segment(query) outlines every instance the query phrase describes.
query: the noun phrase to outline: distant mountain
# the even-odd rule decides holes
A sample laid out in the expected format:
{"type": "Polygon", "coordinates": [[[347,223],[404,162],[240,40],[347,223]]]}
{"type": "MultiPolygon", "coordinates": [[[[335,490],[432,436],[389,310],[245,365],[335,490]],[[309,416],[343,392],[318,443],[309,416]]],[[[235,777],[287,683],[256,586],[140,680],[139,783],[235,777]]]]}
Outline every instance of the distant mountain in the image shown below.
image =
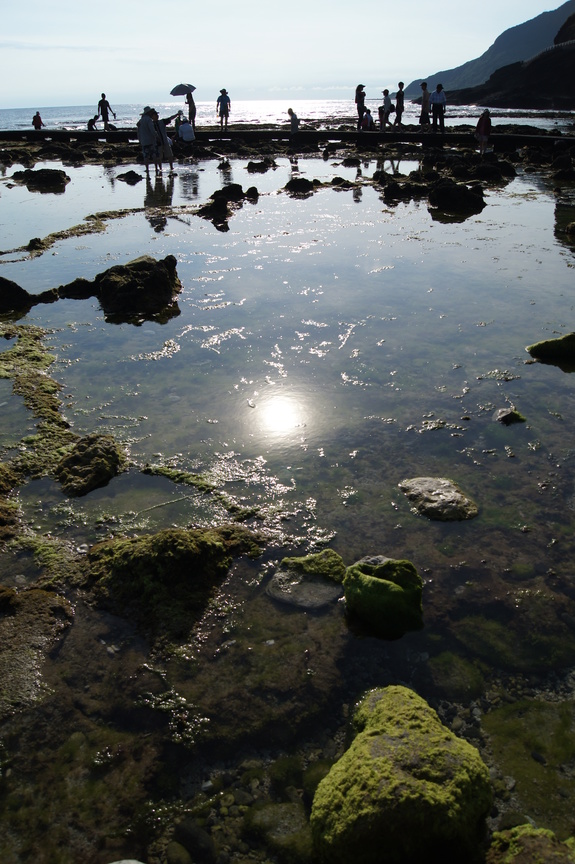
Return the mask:
{"type": "Polygon", "coordinates": [[[488,107],[541,109],[570,111],[575,109],[575,89],[573,85],[575,78],[575,15],[573,13],[561,27],[552,47],[524,62],[518,62],[497,69],[486,82],[475,87],[449,91],[449,104],[474,104],[488,107]]]}
{"type": "Polygon", "coordinates": [[[498,69],[520,61],[527,60],[553,45],[555,37],[568,18],[575,13],[575,0],[568,0],[555,11],[545,12],[526,22],[504,31],[483,55],[456,68],[435,73],[412,81],[405,90],[407,97],[412,99],[421,95],[420,82],[427,79],[429,91],[434,90],[437,83],[442,83],[445,90],[449,91],[472,87],[482,84],[498,69]]]}

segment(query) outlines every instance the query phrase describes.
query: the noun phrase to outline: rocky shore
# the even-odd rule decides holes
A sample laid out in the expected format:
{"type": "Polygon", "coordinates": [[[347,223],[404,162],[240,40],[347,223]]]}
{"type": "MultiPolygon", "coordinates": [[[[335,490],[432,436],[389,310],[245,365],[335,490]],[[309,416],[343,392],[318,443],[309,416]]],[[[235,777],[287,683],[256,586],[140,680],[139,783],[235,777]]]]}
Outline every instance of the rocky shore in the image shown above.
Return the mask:
{"type": "MultiPolygon", "coordinates": [[[[22,832],[41,817],[67,837],[48,804],[21,780],[46,758],[33,747],[40,716],[53,767],[53,789],[68,800],[77,824],[76,855],[84,848],[80,834],[90,826],[83,861],[107,864],[132,849],[150,864],[238,864],[276,860],[282,864],[350,861],[413,864],[428,853],[500,864],[516,857],[523,862],[572,860],[575,843],[524,823],[515,777],[501,769],[501,754],[493,752],[489,729],[537,721],[541,714],[524,700],[569,702],[552,742],[561,782],[573,782],[573,748],[563,731],[572,728],[573,673],[554,674],[555,662],[565,669],[575,658],[573,624],[557,590],[550,608],[536,597],[518,625],[537,636],[533,654],[519,652],[505,623],[510,602],[498,581],[492,586],[501,619],[490,627],[475,614],[478,589],[466,581],[460,598],[436,588],[434,616],[456,608],[460,639],[478,647],[481,663],[468,663],[447,647],[429,667],[423,650],[403,656],[396,646],[405,633],[422,629],[422,578],[409,561],[391,561],[374,549],[348,568],[335,553],[275,559],[279,546],[262,513],[220,493],[209,479],[161,464],[137,464],[112,436],[78,436],[66,422],[44,330],[15,322],[37,304],[95,297],[108,323],[140,323],[177,317],[181,287],[173,255],[157,261],[147,256],[103,271],[93,280],[79,279],[35,295],[0,276],[0,334],[8,347],[0,353],[0,377],[10,380],[37,422],[33,434],[0,465],[0,539],[2,551],[35,576],[33,587],[0,588],[0,665],[3,670],[0,791],[12,821],[22,832]],[[121,531],[88,549],[37,534],[20,516],[17,490],[31,478],[57,481],[67,497],[85,496],[127,470],[164,479],[216,500],[229,521],[213,529],[173,529],[135,537],[121,531]],[[235,610],[222,589],[235,563],[247,584],[268,580],[268,596],[281,605],[288,622],[275,639],[259,639],[244,657],[227,625],[235,610]],[[210,733],[200,704],[167,686],[169,669],[194,663],[194,639],[213,653],[213,670],[206,671],[205,698],[213,706],[224,683],[219,657],[231,657],[227,673],[248,683],[225,698],[238,720],[235,729],[226,717],[216,717],[210,733]],[[75,618],[102,635],[92,641],[109,663],[105,671],[76,667],[73,642],[63,645],[75,618]],[[332,692],[340,655],[325,657],[325,645],[342,641],[349,625],[359,634],[345,686],[332,692]],[[62,652],[61,680],[42,681],[42,661],[62,652]],[[421,683],[438,694],[431,705],[415,693],[421,683]],[[293,750],[294,731],[308,729],[304,744],[293,750]],[[537,628],[549,618],[554,634],[546,640],[537,628]],[[343,608],[346,616],[322,617],[322,610],[343,608]],[[60,738],[70,716],[78,716],[74,730],[60,738]],[[367,694],[357,707],[352,702],[359,685],[367,694]],[[538,659],[535,678],[526,668],[538,659]]],[[[467,144],[439,140],[384,143],[377,137],[353,135],[354,140],[264,141],[228,139],[177,151],[177,161],[244,159],[255,185],[245,190],[232,184],[214,192],[208,203],[185,211],[225,232],[238,209],[258,199],[257,176],[273,169],[275,158],[304,154],[361,168],[366,157],[417,159],[420,167],[406,175],[378,169],[351,182],[334,175],[332,189],[374,186],[387,206],[410,200],[425,201],[434,220],[462,221],[486,207],[485,190],[509,184],[519,171],[541,171],[572,213],[575,176],[575,138],[521,131],[536,142],[479,157],[470,128],[455,130],[467,144]]],[[[0,149],[3,166],[26,166],[10,179],[35,190],[66,190],[66,170],[86,163],[137,167],[129,182],[140,182],[142,169],[138,146],[129,142],[12,142],[0,149]],[[63,168],[35,168],[53,160],[63,168]]],[[[464,521],[477,516],[479,506],[446,478],[405,479],[400,488],[423,520],[464,521]]],[[[33,239],[18,251],[27,260],[44,254],[70,231],[33,239]]],[[[280,193],[305,200],[323,185],[303,177],[291,180],[280,193]]],[[[575,220],[566,218],[556,229],[570,249],[575,246],[575,220]]],[[[113,213],[94,214],[84,230],[102,231],[113,213]]],[[[533,771],[546,760],[532,745],[533,771]]],[[[544,782],[527,770],[524,785],[544,782]]],[[[263,617],[252,625],[265,634],[263,617]]]]}

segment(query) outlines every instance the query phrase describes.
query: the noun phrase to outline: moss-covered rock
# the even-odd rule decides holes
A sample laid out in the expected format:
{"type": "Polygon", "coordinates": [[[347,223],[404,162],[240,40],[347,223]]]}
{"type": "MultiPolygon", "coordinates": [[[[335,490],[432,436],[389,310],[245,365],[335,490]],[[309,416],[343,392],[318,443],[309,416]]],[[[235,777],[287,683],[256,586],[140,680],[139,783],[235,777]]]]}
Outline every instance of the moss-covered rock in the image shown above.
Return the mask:
{"type": "Polygon", "coordinates": [[[127,539],[119,538],[106,541],[93,546],[88,555],[88,584],[92,585],[95,599],[100,605],[132,618],[152,636],[164,636],[170,640],[185,638],[204,609],[214,590],[226,574],[234,556],[245,554],[255,558],[260,552],[263,539],[237,524],[211,529],[167,529],[151,535],[127,539]]]}
{"type": "Polygon", "coordinates": [[[355,615],[370,626],[379,637],[391,639],[398,638],[408,631],[417,630],[423,628],[422,611],[422,580],[413,564],[406,560],[389,559],[382,556],[362,559],[347,569],[343,582],[347,609],[351,615],[355,615]]]}
{"type": "Polygon", "coordinates": [[[403,687],[394,686],[370,692],[358,706],[353,720],[357,734],[348,750],[319,785],[313,800],[311,824],[315,848],[321,861],[331,864],[411,864],[430,860],[471,861],[475,859],[492,798],[488,769],[473,746],[458,738],[444,726],[429,705],[415,693],[403,687]]]}
{"type": "Polygon", "coordinates": [[[69,496],[78,497],[88,494],[92,490],[107,485],[110,480],[125,468],[127,460],[124,452],[118,445],[112,435],[95,433],[84,437],[75,444],[69,453],[64,456],[56,467],[55,476],[60,482],[64,490],[69,496]]]}
{"type": "Polygon", "coordinates": [[[281,562],[282,566],[307,575],[322,576],[339,583],[343,582],[346,570],[344,562],[340,555],[333,550],[328,548],[318,553],[312,553],[306,556],[298,557],[285,557],[281,562]]]}
{"type": "Polygon", "coordinates": [[[533,357],[541,362],[556,365],[564,371],[569,372],[575,371],[575,333],[569,333],[560,338],[543,340],[526,347],[527,352],[533,357]]]}
{"type": "Polygon", "coordinates": [[[510,830],[496,832],[493,836],[492,843],[486,857],[486,864],[531,864],[573,864],[575,860],[575,838],[570,838],[564,843],[560,842],[551,831],[527,824],[518,826],[510,830]]]}

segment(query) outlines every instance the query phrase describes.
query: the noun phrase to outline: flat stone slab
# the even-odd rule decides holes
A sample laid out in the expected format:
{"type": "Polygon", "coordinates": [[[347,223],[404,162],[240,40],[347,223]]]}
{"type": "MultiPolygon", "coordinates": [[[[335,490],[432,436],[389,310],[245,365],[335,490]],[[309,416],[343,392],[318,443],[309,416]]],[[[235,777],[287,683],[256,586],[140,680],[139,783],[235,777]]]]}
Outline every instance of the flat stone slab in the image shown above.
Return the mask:
{"type": "Polygon", "coordinates": [[[275,600],[286,604],[304,609],[319,609],[339,599],[343,594],[342,585],[320,576],[307,574],[288,568],[277,571],[266,587],[266,593],[275,600]]]}
{"type": "Polygon", "coordinates": [[[474,501],[465,495],[461,489],[452,481],[446,478],[422,477],[407,479],[398,484],[400,488],[418,513],[436,521],[461,521],[475,518],[478,514],[478,508],[474,501]]]}

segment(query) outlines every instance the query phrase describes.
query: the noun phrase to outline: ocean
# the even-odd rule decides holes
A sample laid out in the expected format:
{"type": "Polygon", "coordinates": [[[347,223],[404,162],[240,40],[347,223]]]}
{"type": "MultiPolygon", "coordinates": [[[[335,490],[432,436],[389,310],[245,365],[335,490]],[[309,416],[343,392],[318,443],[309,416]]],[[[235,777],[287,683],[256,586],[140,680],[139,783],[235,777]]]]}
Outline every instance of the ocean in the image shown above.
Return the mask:
{"type": "MultiPolygon", "coordinates": [[[[296,112],[304,129],[306,123],[333,125],[355,122],[356,116],[353,100],[247,100],[235,102],[233,98],[229,125],[244,124],[267,126],[288,123],[287,111],[290,106],[296,112]]],[[[34,106],[18,109],[0,109],[0,131],[30,129],[32,117],[38,109],[47,128],[78,130],[86,127],[88,120],[97,113],[96,105],[78,106],[34,106]]],[[[573,128],[573,115],[568,112],[550,112],[504,109],[491,109],[493,123],[519,123],[549,130],[553,129],[563,132],[573,128]]],[[[461,106],[452,106],[448,103],[446,123],[451,126],[462,124],[474,124],[483,109],[475,105],[461,106]]],[[[115,105],[111,102],[118,118],[113,123],[119,128],[133,128],[141,115],[144,104],[135,103],[115,105]]],[[[214,102],[197,101],[197,126],[214,125],[217,121],[214,102]]],[[[183,98],[154,104],[161,116],[171,115],[180,109],[187,110],[183,98]]],[[[419,105],[406,100],[406,109],[403,116],[404,125],[417,124],[420,110],[419,105]]],[[[366,104],[376,118],[379,99],[366,99],[366,104]]]]}

